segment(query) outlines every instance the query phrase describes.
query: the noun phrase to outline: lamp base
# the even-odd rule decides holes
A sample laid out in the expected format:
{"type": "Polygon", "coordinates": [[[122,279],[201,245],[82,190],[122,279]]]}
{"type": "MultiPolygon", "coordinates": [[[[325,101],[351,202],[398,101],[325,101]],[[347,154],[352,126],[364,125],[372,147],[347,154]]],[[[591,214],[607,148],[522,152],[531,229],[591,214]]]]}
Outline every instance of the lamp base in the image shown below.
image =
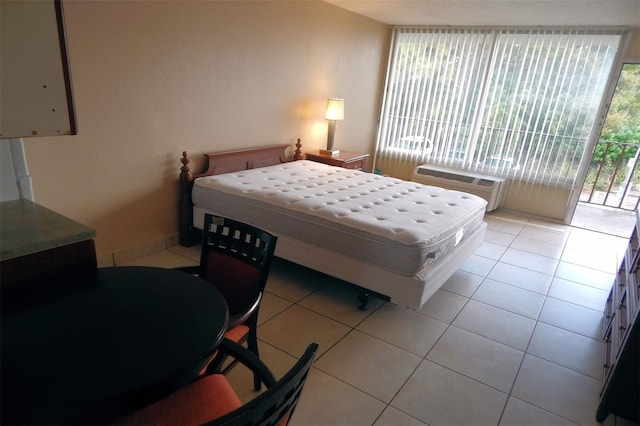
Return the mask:
{"type": "Polygon", "coordinates": [[[320,151],[319,149],[320,155],[329,156],[335,156],[339,155],[340,151],[341,150],[335,149],[328,150],[324,149],[321,149],[320,151]]]}

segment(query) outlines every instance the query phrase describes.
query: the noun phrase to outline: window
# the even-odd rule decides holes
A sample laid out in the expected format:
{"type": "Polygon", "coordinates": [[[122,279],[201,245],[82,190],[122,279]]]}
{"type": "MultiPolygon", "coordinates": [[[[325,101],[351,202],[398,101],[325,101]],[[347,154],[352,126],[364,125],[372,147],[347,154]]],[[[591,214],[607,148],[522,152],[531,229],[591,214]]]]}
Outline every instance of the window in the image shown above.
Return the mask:
{"type": "Polygon", "coordinates": [[[516,177],[524,181],[569,186],[573,184],[596,118],[624,32],[616,29],[457,29],[398,27],[394,32],[375,161],[431,162],[495,175],[516,177]]]}

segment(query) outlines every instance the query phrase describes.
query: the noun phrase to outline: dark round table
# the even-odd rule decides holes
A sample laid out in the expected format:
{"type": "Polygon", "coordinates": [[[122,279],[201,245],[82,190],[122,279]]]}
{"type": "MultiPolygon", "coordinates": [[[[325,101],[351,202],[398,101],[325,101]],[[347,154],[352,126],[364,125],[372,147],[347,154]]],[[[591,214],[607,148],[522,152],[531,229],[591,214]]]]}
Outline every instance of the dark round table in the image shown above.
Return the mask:
{"type": "Polygon", "coordinates": [[[89,424],[108,423],[173,391],[194,379],[219,344],[228,324],[227,306],[223,296],[210,284],[186,273],[168,269],[145,267],[100,268],[92,273],[50,280],[46,297],[38,297],[37,290],[33,292],[33,303],[22,301],[18,308],[3,313],[1,324],[1,360],[2,424],[20,423],[61,424],[89,424]]]}

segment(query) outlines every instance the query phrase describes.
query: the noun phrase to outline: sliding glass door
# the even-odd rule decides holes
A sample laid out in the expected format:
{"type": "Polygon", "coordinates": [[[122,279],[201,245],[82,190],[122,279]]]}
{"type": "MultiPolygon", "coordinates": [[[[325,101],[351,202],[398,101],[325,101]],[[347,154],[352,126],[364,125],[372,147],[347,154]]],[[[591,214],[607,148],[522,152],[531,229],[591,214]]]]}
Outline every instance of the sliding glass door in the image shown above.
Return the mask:
{"type": "Polygon", "coordinates": [[[640,104],[640,63],[625,63],[622,67],[613,97],[610,103],[598,142],[591,156],[588,169],[579,199],[580,202],[628,210],[636,210],[640,204],[640,173],[639,169],[640,159],[640,104]]]}

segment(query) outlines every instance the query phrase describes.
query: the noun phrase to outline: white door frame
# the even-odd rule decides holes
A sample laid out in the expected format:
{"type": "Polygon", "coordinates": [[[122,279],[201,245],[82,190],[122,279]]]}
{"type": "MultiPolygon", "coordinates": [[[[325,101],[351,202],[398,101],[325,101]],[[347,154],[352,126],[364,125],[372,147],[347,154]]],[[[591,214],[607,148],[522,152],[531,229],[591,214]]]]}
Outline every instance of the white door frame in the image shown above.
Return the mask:
{"type": "MultiPolygon", "coordinates": [[[[613,66],[605,92],[598,111],[598,118],[593,127],[584,153],[568,203],[569,204],[564,221],[568,226],[571,222],[577,206],[582,189],[584,185],[595,148],[599,140],[604,123],[621,74],[623,65],[626,64],[640,64],[640,57],[624,57],[619,54],[619,58],[613,66]]],[[[627,52],[633,35],[627,31],[621,44],[621,52],[627,52]]]]}

